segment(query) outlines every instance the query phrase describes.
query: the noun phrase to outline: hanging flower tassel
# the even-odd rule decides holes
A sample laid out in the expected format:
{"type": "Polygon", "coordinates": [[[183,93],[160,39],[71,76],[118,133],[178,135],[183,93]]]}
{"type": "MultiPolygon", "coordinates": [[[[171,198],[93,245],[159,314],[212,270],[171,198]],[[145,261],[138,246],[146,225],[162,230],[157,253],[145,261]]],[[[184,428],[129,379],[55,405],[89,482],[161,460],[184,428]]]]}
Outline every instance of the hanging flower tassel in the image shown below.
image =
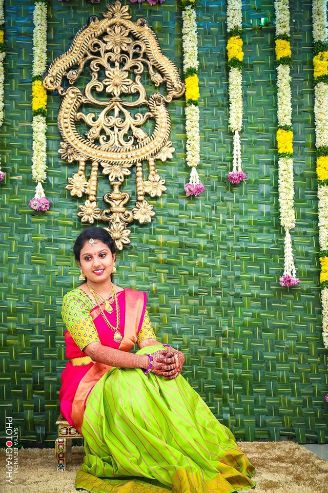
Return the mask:
{"type": "Polygon", "coordinates": [[[35,195],[29,202],[29,204],[30,208],[39,212],[44,212],[49,210],[50,208],[50,202],[45,195],[43,188],[41,183],[39,182],[36,187],[35,191],[35,195]]]}
{"type": "Polygon", "coordinates": [[[204,192],[205,188],[203,184],[200,181],[198,173],[195,167],[194,166],[191,170],[190,176],[189,183],[185,184],[184,189],[185,191],[187,196],[198,196],[202,193],[204,192]]]}
{"type": "Polygon", "coordinates": [[[284,259],[284,271],[283,276],[280,277],[280,285],[283,287],[292,287],[297,285],[301,282],[296,276],[296,271],[294,263],[292,248],[292,242],[290,232],[287,228],[285,232],[284,259]]]}
{"type": "Polygon", "coordinates": [[[198,68],[199,64],[198,57],[198,41],[195,0],[181,0],[182,6],[182,19],[183,23],[182,30],[183,60],[184,77],[186,90],[185,95],[186,105],[185,109],[186,125],[186,161],[191,170],[189,182],[184,187],[187,196],[199,196],[205,189],[204,185],[200,182],[196,168],[200,162],[200,151],[199,108],[198,103],[200,95],[199,89],[198,68]]]}
{"type": "MultiPolygon", "coordinates": [[[[314,45],[313,62],[314,88],[315,143],[317,154],[318,202],[318,215],[320,258],[321,270],[320,277],[322,312],[322,331],[324,346],[328,350],[328,34],[327,11],[327,2],[323,0],[312,0],[312,7],[313,37],[314,45]]],[[[328,393],[325,397],[327,403],[328,401],[328,393]]]]}
{"type": "Polygon", "coordinates": [[[296,277],[295,268],[292,250],[292,243],[290,231],[295,228],[294,187],[293,137],[292,116],[292,106],[291,73],[290,66],[292,62],[292,55],[290,35],[290,13],[289,0],[275,0],[274,4],[276,20],[275,45],[275,56],[277,67],[277,127],[276,136],[278,160],[278,173],[279,181],[278,190],[280,213],[280,224],[285,230],[285,249],[284,272],[280,279],[280,285],[284,287],[291,287],[299,284],[300,280],[296,277]]]}
{"type": "Polygon", "coordinates": [[[241,152],[240,135],[237,129],[234,133],[233,144],[233,171],[229,172],[227,177],[229,182],[234,185],[238,185],[239,184],[247,179],[247,175],[242,169],[241,152]]]}
{"type": "Polygon", "coordinates": [[[32,123],[33,139],[32,172],[32,179],[37,183],[35,197],[29,201],[30,207],[34,210],[42,212],[48,211],[50,207],[50,202],[45,196],[42,184],[47,180],[47,141],[46,137],[47,127],[46,117],[47,113],[47,94],[42,81],[42,75],[46,69],[47,47],[47,0],[37,0],[35,4],[33,16],[34,25],[33,38],[33,54],[32,81],[32,107],[33,119],[32,123]]]}
{"type": "MultiPolygon", "coordinates": [[[[4,31],[3,27],[4,23],[4,1],[0,0],[0,127],[2,126],[4,119],[4,60],[5,56],[4,45],[4,31]]],[[[1,170],[1,155],[0,157],[0,183],[5,182],[6,173],[1,170]]]]}
{"type": "Polygon", "coordinates": [[[3,30],[4,22],[4,0],[0,0],[0,127],[2,126],[4,118],[4,66],[3,64],[5,56],[4,41],[4,28],[3,30]]]}
{"type": "Polygon", "coordinates": [[[227,57],[227,61],[229,69],[229,82],[228,86],[229,100],[229,128],[233,135],[233,170],[228,173],[227,178],[232,185],[237,185],[246,180],[247,176],[242,169],[241,158],[240,131],[242,130],[243,108],[242,72],[244,55],[243,49],[242,30],[242,4],[241,0],[227,0],[227,41],[226,45],[227,57]]]}

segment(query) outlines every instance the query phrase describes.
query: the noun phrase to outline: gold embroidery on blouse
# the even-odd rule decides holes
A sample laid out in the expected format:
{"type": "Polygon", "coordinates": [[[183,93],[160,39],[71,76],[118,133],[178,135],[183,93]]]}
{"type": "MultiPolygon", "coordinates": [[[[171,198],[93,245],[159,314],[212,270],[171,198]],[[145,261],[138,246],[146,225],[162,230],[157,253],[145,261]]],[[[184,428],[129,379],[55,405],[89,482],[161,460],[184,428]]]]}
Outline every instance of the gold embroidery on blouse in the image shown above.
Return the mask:
{"type": "Polygon", "coordinates": [[[148,312],[146,309],[142,326],[138,334],[137,341],[138,345],[139,344],[148,339],[155,339],[156,341],[156,336],[149,316],[148,312]]]}

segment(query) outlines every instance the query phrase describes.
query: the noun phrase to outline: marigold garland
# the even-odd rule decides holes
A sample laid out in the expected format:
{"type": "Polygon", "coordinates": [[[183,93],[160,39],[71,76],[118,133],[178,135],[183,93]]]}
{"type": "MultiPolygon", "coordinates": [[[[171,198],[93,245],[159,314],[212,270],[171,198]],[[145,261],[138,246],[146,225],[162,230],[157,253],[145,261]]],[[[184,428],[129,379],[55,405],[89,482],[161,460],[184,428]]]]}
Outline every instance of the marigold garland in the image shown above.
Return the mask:
{"type": "Polygon", "coordinates": [[[229,39],[228,37],[227,46],[228,63],[235,59],[238,61],[242,62],[244,57],[243,48],[243,41],[240,36],[236,36],[232,35],[229,39]]]}
{"type": "MultiPolygon", "coordinates": [[[[2,127],[4,119],[4,60],[5,56],[4,45],[4,30],[2,26],[4,25],[4,0],[0,0],[0,128],[2,127]]],[[[6,173],[1,170],[1,155],[0,157],[0,183],[5,181],[6,173]]]]}
{"type": "Polygon", "coordinates": [[[319,182],[320,181],[324,181],[328,180],[328,156],[319,156],[317,159],[317,167],[316,169],[319,182]]]}
{"type": "Polygon", "coordinates": [[[29,202],[29,206],[34,210],[44,212],[50,209],[50,202],[46,197],[43,188],[42,183],[46,181],[47,176],[46,172],[47,168],[46,161],[47,157],[46,150],[46,138],[47,126],[46,122],[47,106],[47,94],[42,82],[42,75],[46,69],[47,39],[47,0],[36,0],[33,15],[34,26],[33,37],[33,53],[32,104],[33,120],[32,124],[33,134],[32,178],[37,183],[34,196],[29,202]]]}
{"type": "Polygon", "coordinates": [[[196,16],[196,0],[182,0],[182,23],[183,67],[186,92],[185,91],[186,108],[185,106],[186,128],[186,160],[187,164],[191,169],[189,181],[184,187],[187,196],[197,196],[204,192],[205,188],[201,182],[197,171],[197,167],[200,161],[200,142],[199,119],[199,111],[198,102],[200,95],[198,73],[198,42],[196,16]]]}
{"type": "Polygon", "coordinates": [[[315,125],[315,141],[317,154],[316,167],[318,182],[318,210],[320,257],[320,261],[321,269],[320,276],[322,311],[322,319],[323,341],[326,348],[328,348],[328,39],[327,16],[327,4],[326,0],[313,0],[312,5],[312,15],[314,47],[313,65],[314,73],[314,92],[315,99],[314,103],[315,125]]]}
{"type": "Polygon", "coordinates": [[[280,219],[281,226],[285,229],[284,252],[284,271],[279,281],[282,287],[290,287],[298,285],[300,281],[296,276],[296,271],[294,261],[290,231],[295,227],[294,194],[293,157],[292,103],[290,68],[292,53],[290,39],[290,21],[289,0],[275,0],[274,5],[275,9],[276,21],[275,53],[277,66],[277,113],[278,125],[276,136],[278,157],[279,193],[280,219]]]}
{"type": "Polygon", "coordinates": [[[322,79],[328,76],[328,51],[323,51],[325,52],[321,52],[313,58],[314,72],[314,78],[316,79],[320,78],[322,79]]]}
{"type": "Polygon", "coordinates": [[[242,127],[243,108],[242,93],[242,71],[244,55],[243,48],[243,41],[241,36],[242,30],[242,4],[241,0],[227,0],[227,42],[226,46],[227,56],[227,61],[229,69],[229,128],[233,134],[233,170],[228,173],[227,178],[230,183],[234,185],[239,184],[247,179],[247,175],[242,169],[240,134],[242,127]]]}
{"type": "Polygon", "coordinates": [[[277,142],[278,154],[281,156],[288,157],[288,156],[292,157],[293,155],[293,131],[291,130],[287,130],[280,127],[277,131],[276,138],[277,142]]]}
{"type": "Polygon", "coordinates": [[[328,257],[321,257],[320,260],[321,267],[320,280],[321,283],[328,283],[328,257]]]}
{"type": "Polygon", "coordinates": [[[36,79],[35,79],[32,84],[32,110],[34,115],[41,114],[46,115],[47,99],[47,94],[42,82],[42,80],[36,79]]]}
{"type": "Polygon", "coordinates": [[[197,74],[193,74],[185,78],[185,91],[186,89],[185,97],[187,102],[191,104],[195,103],[193,102],[198,102],[200,96],[199,87],[199,82],[197,74]]]}
{"type": "Polygon", "coordinates": [[[291,58],[291,45],[289,40],[283,39],[278,37],[275,41],[275,48],[276,60],[281,62],[282,64],[282,60],[284,60],[287,65],[287,60],[291,58]]]}

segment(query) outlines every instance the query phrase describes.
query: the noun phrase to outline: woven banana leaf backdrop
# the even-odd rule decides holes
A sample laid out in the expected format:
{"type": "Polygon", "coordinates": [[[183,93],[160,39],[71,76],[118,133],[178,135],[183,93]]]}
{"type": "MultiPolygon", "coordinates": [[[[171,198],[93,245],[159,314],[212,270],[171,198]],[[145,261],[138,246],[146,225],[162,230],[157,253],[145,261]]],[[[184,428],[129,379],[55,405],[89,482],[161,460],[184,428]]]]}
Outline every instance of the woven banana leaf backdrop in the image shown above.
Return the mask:
{"type": "MultiPolygon", "coordinates": [[[[274,63],[274,0],[255,0],[244,3],[244,128],[242,134],[243,167],[249,179],[237,189],[227,185],[226,176],[232,165],[232,136],[228,129],[228,77],[225,52],[226,34],[226,3],[222,0],[199,0],[197,10],[199,34],[201,139],[201,163],[198,171],[207,191],[198,198],[186,198],[183,188],[189,177],[185,159],[184,98],[174,100],[169,107],[172,123],[171,139],[176,150],[172,160],[159,165],[159,172],[166,181],[167,191],[160,199],[149,199],[156,213],[151,224],[131,226],[131,244],[118,257],[117,284],[148,291],[150,315],[161,340],[180,348],[186,355],[185,376],[221,421],[231,429],[240,441],[290,439],[302,442],[327,442],[327,418],[324,397],[327,375],[321,330],[321,313],[319,281],[318,240],[313,101],[311,1],[290,1],[291,13],[293,118],[295,137],[295,191],[296,227],[292,234],[297,274],[302,284],[290,289],[279,287],[279,278],[283,272],[283,231],[280,227],[275,139],[276,121],[276,71],[274,63]],[[261,18],[267,18],[266,25],[260,29],[261,18]]],[[[79,271],[75,265],[71,251],[74,238],[83,228],[76,214],[81,199],[72,198],[66,189],[67,179],[77,168],[76,164],[67,165],[58,154],[60,137],[56,121],[61,98],[54,93],[48,96],[48,181],[43,185],[53,207],[45,214],[31,211],[27,204],[34,194],[35,184],[31,179],[32,137],[31,91],[33,14],[34,4],[31,0],[6,0],[5,121],[1,131],[1,155],[7,179],[0,189],[1,225],[1,362],[0,383],[2,424],[6,413],[19,429],[21,446],[53,446],[59,409],[58,396],[61,372],[65,364],[61,307],[63,294],[78,284],[79,271]]],[[[49,4],[48,29],[48,63],[69,48],[75,34],[94,15],[100,15],[106,8],[105,2],[95,5],[79,0],[63,3],[53,0],[49,4]]],[[[158,36],[162,51],[177,65],[182,76],[181,18],[180,2],[167,0],[160,6],[131,4],[130,9],[133,19],[144,16],[158,36]]],[[[100,194],[106,190],[106,180],[102,177],[100,194]]],[[[131,178],[125,189],[132,192],[131,178]]]]}

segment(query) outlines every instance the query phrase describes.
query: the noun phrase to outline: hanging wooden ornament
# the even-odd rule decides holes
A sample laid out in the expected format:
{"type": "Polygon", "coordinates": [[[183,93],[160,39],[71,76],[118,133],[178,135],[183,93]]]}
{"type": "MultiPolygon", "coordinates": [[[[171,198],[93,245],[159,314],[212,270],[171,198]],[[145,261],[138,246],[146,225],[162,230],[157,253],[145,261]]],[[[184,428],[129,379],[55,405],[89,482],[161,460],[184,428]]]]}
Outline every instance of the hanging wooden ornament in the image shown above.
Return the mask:
{"type": "Polygon", "coordinates": [[[141,224],[151,222],[155,212],[144,196],[158,197],[167,189],[156,168],[156,160],[165,161],[173,155],[174,149],[169,138],[171,125],[167,104],[184,93],[184,85],[174,64],[162,54],[156,36],[143,18],[132,22],[128,6],[124,6],[118,1],[108,6],[102,18],[92,17],[88,25],[78,32],[69,50],[52,62],[43,84],[50,90],[57,90],[63,98],[58,119],[62,139],[60,151],[61,157],[70,163],[78,161],[78,170],[69,179],[67,188],[73,197],[87,196],[85,203],[79,207],[78,215],[84,223],[102,221],[108,224],[108,229],[119,250],[130,242],[128,225],[134,220],[141,224]],[[131,194],[120,191],[126,177],[130,176],[132,167],[136,169],[136,203],[132,210],[127,209],[131,194]],[[107,207],[103,208],[97,203],[99,174],[108,176],[112,190],[105,194],[103,199],[107,207]],[[166,86],[148,96],[144,82],[145,74],[156,87],[166,86]],[[144,179],[145,163],[148,163],[148,177],[144,179]],[[81,88],[81,79],[87,77],[89,81],[81,88]]]}

